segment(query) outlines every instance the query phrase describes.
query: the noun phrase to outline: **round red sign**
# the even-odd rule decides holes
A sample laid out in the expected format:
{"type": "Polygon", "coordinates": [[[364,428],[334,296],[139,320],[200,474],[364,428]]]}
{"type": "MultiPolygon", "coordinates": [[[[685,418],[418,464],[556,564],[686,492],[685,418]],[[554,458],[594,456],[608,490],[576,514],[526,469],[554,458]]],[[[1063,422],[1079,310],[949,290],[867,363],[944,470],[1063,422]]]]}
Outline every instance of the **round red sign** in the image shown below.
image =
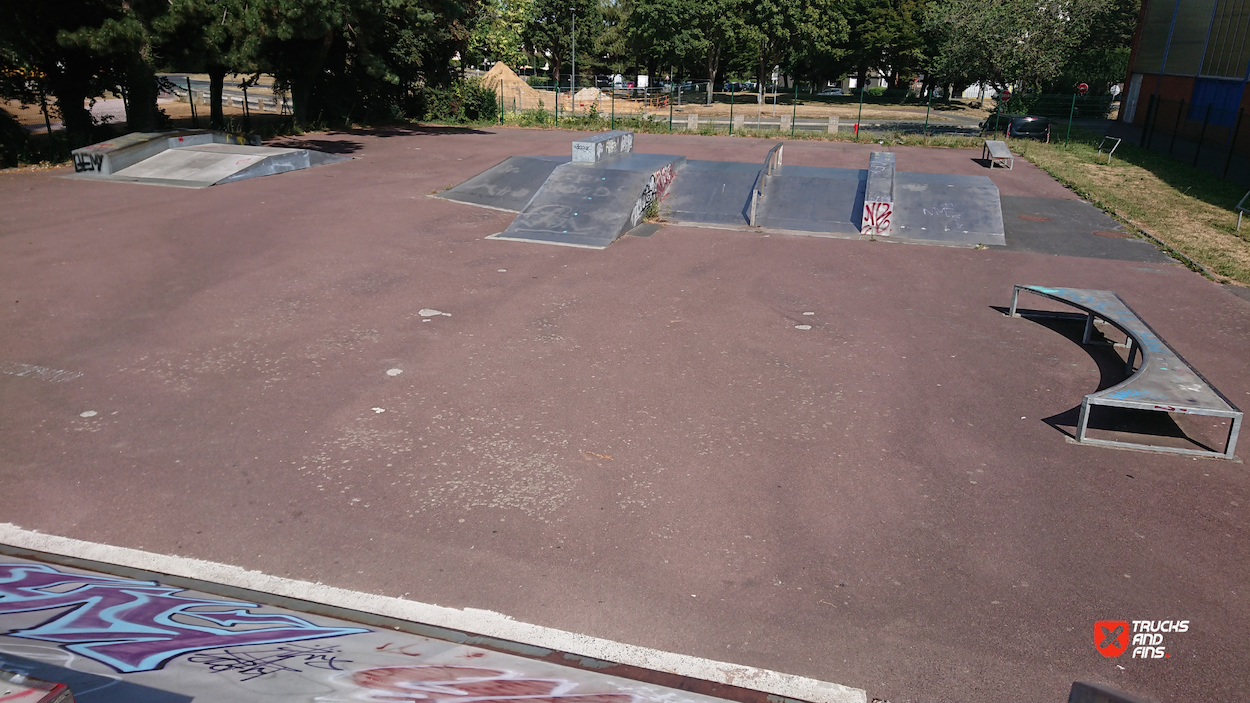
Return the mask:
{"type": "Polygon", "coordinates": [[[1077,92],[1082,96],[1088,93],[1089,87],[1086,83],[1080,83],[1077,87],[1077,92]]]}

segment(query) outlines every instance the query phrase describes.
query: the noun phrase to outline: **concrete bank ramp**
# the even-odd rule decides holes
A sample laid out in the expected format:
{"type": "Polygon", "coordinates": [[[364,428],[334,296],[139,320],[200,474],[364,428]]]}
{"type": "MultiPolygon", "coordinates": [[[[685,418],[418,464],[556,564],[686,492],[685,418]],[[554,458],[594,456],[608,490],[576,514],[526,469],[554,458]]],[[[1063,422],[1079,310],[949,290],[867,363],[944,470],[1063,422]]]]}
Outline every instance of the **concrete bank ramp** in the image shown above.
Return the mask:
{"type": "Polygon", "coordinates": [[[666,219],[677,224],[711,224],[733,226],[746,226],[749,222],[746,206],[760,170],[759,164],[735,162],[688,160],[681,169],[679,177],[675,179],[663,204],[662,211],[666,219]]]}
{"type": "Polygon", "coordinates": [[[267,147],[246,143],[245,139],[232,135],[203,131],[135,133],[74,151],[75,177],[191,188],[200,188],[342,161],[350,158],[307,149],[267,147]]]}
{"type": "Polygon", "coordinates": [[[493,209],[520,212],[529,204],[541,186],[559,165],[570,162],[569,156],[513,156],[456,186],[434,196],[440,198],[493,209]]]}
{"type": "Polygon", "coordinates": [[[505,231],[489,238],[495,239],[534,242],[597,249],[603,249],[643,220],[649,207],[663,198],[685,158],[680,156],[631,153],[627,152],[592,163],[569,162],[555,167],[529,203],[505,231]]]}
{"type": "Polygon", "coordinates": [[[902,239],[938,242],[948,244],[1006,245],[999,189],[987,177],[900,171],[896,173],[893,236],[902,239]]]}
{"type": "Polygon", "coordinates": [[[764,228],[815,233],[859,235],[859,214],[863,206],[866,170],[783,165],[778,167],[766,180],[763,196],[758,206],[757,224],[764,228]]]}

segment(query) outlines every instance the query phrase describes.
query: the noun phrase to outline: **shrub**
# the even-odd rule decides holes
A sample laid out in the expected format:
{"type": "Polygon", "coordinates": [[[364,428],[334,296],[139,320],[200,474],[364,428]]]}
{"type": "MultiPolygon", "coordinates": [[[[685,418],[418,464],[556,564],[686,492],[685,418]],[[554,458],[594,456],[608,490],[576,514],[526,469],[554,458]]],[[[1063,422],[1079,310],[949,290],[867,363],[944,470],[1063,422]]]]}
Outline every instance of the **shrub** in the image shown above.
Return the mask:
{"type": "Polygon", "coordinates": [[[415,104],[409,109],[422,120],[463,122],[494,120],[498,115],[497,95],[494,89],[487,86],[479,79],[465,79],[455,81],[447,87],[425,86],[421,87],[415,96],[415,104]]]}
{"type": "Polygon", "coordinates": [[[872,87],[868,87],[867,94],[872,97],[881,97],[885,95],[886,91],[885,87],[877,86],[872,87]]]}
{"type": "Polygon", "coordinates": [[[28,149],[29,133],[15,118],[5,111],[0,110],[0,167],[16,166],[20,159],[24,158],[28,149]]]}

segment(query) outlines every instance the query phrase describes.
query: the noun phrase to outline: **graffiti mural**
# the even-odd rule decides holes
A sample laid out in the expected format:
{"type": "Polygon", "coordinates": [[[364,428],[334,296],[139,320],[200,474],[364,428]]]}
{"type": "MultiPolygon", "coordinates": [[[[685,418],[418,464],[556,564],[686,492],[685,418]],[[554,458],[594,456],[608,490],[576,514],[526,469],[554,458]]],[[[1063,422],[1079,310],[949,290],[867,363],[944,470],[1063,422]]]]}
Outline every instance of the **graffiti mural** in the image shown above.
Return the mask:
{"type": "Polygon", "coordinates": [[[344,620],[216,597],[151,581],[115,577],[95,571],[76,572],[12,556],[0,563],[0,669],[43,681],[67,685],[79,703],[227,701],[231,703],[273,703],[277,701],[333,703],[726,703],[691,691],[617,677],[592,668],[573,667],[404,632],[401,627],[363,628],[344,620]]]}
{"type": "Polygon", "coordinates": [[[630,215],[630,228],[638,225],[642,220],[647,210],[653,203],[660,202],[666,195],[675,175],[672,164],[667,164],[652,175],[635,203],[630,215]]]}
{"type": "Polygon", "coordinates": [[[892,229],[892,202],[865,202],[862,223],[862,233],[868,235],[889,236],[892,229]]]}
{"type": "Polygon", "coordinates": [[[432,666],[397,666],[373,668],[351,674],[352,683],[370,693],[370,700],[397,702],[437,701],[451,699],[460,700],[471,699],[478,703],[502,703],[511,701],[529,703],[632,703],[635,697],[627,693],[572,693],[578,684],[566,680],[531,678],[495,669],[438,665],[432,666]]]}
{"type": "Polygon", "coordinates": [[[0,615],[58,609],[66,609],[37,626],[10,631],[7,636],[50,642],[123,673],[157,670],[177,656],[204,650],[243,645],[265,645],[369,632],[360,628],[321,627],[294,615],[248,612],[261,606],[255,603],[198,598],[155,582],[62,572],[48,565],[25,563],[0,563],[0,615]]]}

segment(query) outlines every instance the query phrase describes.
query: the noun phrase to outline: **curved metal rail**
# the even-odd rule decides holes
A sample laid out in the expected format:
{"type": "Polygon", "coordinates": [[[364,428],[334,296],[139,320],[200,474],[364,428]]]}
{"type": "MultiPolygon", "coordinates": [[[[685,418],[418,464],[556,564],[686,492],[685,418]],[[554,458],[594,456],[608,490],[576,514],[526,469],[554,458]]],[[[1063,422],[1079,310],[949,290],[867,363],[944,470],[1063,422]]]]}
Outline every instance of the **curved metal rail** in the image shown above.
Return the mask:
{"type": "Polygon", "coordinates": [[[1014,285],[1009,316],[1017,317],[1019,293],[1023,291],[1070,305],[1087,313],[1082,343],[1089,344],[1095,318],[1102,319],[1121,331],[1130,340],[1126,372],[1130,374],[1126,380],[1110,388],[1086,395],[1082,401],[1076,439],[1080,443],[1094,444],[1233,459],[1243,414],[1162,341],[1154,331],[1113,292],[1025,285],[1014,285]],[[1232,421],[1224,452],[1186,449],[1091,438],[1086,436],[1090,407],[1098,405],[1161,412],[1227,417],[1232,421]],[[1139,354],[1142,361],[1134,372],[1134,360],[1139,354]]]}

